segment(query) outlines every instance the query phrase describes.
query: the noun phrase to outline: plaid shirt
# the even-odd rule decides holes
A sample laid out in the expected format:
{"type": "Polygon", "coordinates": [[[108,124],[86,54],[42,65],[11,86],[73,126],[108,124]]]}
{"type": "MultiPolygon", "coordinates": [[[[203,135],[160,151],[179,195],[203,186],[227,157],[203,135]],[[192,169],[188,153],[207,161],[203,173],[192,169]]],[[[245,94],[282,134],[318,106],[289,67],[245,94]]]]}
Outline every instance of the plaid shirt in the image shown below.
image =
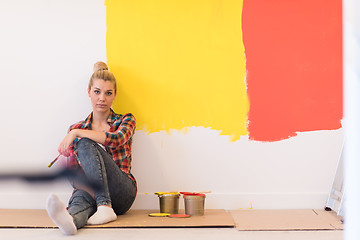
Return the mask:
{"type": "MultiPolygon", "coordinates": [[[[132,138],[135,130],[136,125],[136,121],[134,116],[130,113],[123,115],[117,114],[111,109],[111,111],[107,121],[110,126],[110,131],[105,131],[106,139],[104,145],[106,150],[112,157],[115,162],[123,172],[127,173],[132,180],[136,183],[135,177],[131,174],[131,162],[132,158],[131,153],[132,138]]],[[[78,160],[77,162],[78,153],[77,148],[78,138],[76,138],[73,143],[70,147],[70,155],[68,158],[68,166],[72,169],[80,167],[78,160]]],[[[70,126],[69,132],[74,129],[91,129],[91,126],[93,114],[91,113],[86,119],[70,126]]]]}

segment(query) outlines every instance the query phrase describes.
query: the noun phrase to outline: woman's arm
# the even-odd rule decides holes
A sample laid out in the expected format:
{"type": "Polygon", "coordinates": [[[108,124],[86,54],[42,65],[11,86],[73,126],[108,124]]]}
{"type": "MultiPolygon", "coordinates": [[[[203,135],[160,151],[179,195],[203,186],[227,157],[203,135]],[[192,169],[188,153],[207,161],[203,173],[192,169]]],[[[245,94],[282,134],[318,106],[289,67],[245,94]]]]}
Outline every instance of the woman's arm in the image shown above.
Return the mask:
{"type": "Polygon", "coordinates": [[[117,146],[122,145],[128,141],[133,135],[135,130],[136,124],[136,118],[130,113],[125,115],[117,129],[113,132],[109,131],[98,131],[83,129],[74,128],[68,132],[68,133],[62,141],[59,146],[58,151],[61,155],[69,156],[70,152],[70,147],[73,142],[76,138],[88,138],[98,143],[102,144],[111,148],[113,148],[117,146]]]}
{"type": "Polygon", "coordinates": [[[106,137],[105,132],[99,131],[90,130],[82,129],[73,129],[68,133],[62,141],[59,146],[58,151],[61,155],[68,156],[69,156],[69,148],[70,146],[76,138],[88,138],[98,143],[103,144],[105,143],[106,137]]]}
{"type": "Polygon", "coordinates": [[[105,131],[106,138],[104,144],[104,145],[109,147],[112,148],[123,145],[131,139],[134,133],[136,126],[136,120],[134,116],[130,113],[127,114],[122,117],[121,122],[121,123],[116,130],[116,131],[111,132],[107,131],[105,131]]]}
{"type": "Polygon", "coordinates": [[[104,144],[106,137],[105,132],[103,131],[98,131],[82,129],[75,129],[70,132],[76,131],[74,133],[76,137],[73,139],[78,138],[88,138],[98,143],[103,144],[104,144]]]}

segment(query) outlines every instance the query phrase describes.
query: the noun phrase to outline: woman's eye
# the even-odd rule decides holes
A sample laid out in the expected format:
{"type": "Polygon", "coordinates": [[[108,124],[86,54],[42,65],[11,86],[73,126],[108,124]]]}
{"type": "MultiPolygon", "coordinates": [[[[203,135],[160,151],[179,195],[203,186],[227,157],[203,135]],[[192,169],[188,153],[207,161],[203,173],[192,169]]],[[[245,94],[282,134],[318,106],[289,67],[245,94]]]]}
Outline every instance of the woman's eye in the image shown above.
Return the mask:
{"type": "Polygon", "coordinates": [[[106,92],[107,96],[111,96],[112,94],[112,92],[107,92],[107,94],[106,92]]]}
{"type": "Polygon", "coordinates": [[[96,94],[99,94],[101,92],[98,90],[94,90],[95,95],[96,94]]]}

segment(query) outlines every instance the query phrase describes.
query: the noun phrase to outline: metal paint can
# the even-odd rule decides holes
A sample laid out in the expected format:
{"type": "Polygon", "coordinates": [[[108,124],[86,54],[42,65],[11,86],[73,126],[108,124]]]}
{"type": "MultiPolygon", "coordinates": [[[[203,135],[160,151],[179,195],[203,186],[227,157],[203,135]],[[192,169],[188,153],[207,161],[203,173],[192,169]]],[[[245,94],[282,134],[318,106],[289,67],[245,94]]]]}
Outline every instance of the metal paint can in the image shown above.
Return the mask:
{"type": "Polygon", "coordinates": [[[180,194],[179,193],[175,194],[174,193],[168,194],[164,193],[166,194],[158,194],[160,206],[160,212],[163,213],[178,214],[179,206],[179,198],[180,194]]]}
{"type": "Polygon", "coordinates": [[[200,216],[204,215],[205,195],[206,194],[192,194],[188,195],[184,194],[185,212],[187,214],[193,216],[200,216]]]}

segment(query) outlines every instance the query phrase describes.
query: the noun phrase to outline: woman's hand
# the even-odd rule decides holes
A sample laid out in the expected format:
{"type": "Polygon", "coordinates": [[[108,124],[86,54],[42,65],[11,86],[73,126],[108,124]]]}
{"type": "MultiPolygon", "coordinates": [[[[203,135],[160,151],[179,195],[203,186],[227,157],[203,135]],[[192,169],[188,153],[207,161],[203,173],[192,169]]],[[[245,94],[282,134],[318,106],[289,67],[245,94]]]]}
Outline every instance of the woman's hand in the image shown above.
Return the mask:
{"type": "Polygon", "coordinates": [[[73,129],[67,134],[60,144],[58,148],[58,152],[62,155],[68,157],[70,153],[69,150],[70,145],[71,145],[76,138],[77,136],[76,131],[78,129],[73,129]]]}

